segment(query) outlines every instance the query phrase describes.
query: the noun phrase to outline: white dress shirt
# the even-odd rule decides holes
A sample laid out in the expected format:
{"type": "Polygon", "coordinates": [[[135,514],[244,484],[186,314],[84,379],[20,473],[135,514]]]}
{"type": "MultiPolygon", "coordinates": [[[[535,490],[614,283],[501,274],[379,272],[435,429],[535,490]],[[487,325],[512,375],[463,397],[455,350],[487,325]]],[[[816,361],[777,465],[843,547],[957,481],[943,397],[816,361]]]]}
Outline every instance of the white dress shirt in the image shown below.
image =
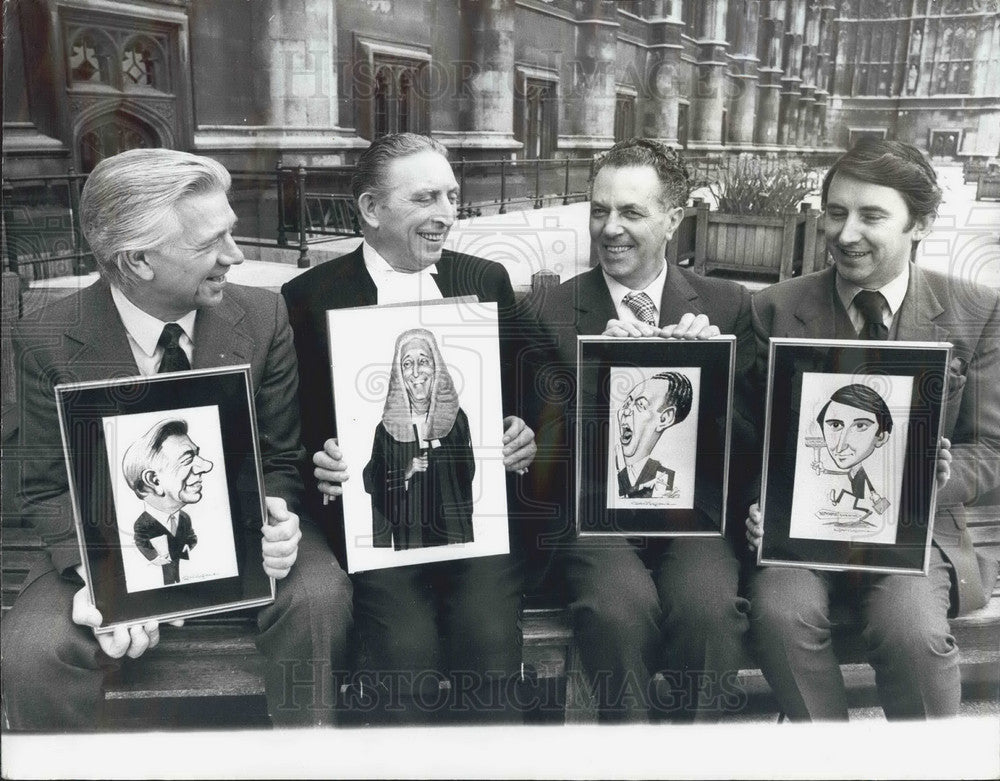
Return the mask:
{"type": "MultiPolygon", "coordinates": [[[[111,286],[112,297],[126,331],[129,344],[141,375],[149,376],[157,373],[163,356],[164,348],[157,346],[164,327],[167,323],[150,315],[135,305],[116,286],[111,286]]],[[[193,363],[193,337],[197,310],[193,310],[175,322],[180,326],[183,333],[178,341],[188,359],[189,363],[193,363]]]]}
{"type": "Polygon", "coordinates": [[[377,304],[409,303],[422,301],[439,300],[444,298],[432,274],[436,273],[436,264],[419,271],[410,273],[397,271],[365,240],[362,244],[362,251],[365,265],[377,288],[377,304]]]}
{"type": "Polygon", "coordinates": [[[657,324],[661,321],[659,308],[661,303],[667,272],[667,267],[665,261],[663,267],[655,279],[643,289],[634,291],[620,283],[602,270],[603,275],[616,309],[618,319],[635,323],[641,322],[629,306],[623,302],[625,298],[629,293],[645,292],[652,301],[655,311],[654,317],[657,324]]]}
{"type": "MultiPolygon", "coordinates": [[[[908,262],[899,275],[878,290],[883,296],[886,303],[882,306],[883,314],[883,322],[887,328],[891,329],[895,316],[902,304],[907,290],[910,271],[908,262]]],[[[835,281],[837,294],[847,313],[856,331],[860,332],[866,324],[865,317],[854,303],[855,296],[863,289],[844,279],[837,273],[835,281]]]]}

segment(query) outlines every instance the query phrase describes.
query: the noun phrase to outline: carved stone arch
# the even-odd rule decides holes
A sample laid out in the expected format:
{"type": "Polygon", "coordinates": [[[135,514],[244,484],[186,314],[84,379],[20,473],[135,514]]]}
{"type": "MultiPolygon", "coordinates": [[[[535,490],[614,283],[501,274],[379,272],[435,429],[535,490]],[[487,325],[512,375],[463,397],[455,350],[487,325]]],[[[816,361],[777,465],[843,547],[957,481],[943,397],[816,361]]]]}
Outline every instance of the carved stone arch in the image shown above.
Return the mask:
{"type": "Polygon", "coordinates": [[[80,27],[73,31],[66,50],[66,72],[70,83],[81,81],[89,81],[90,77],[82,79],[77,78],[74,71],[82,67],[86,68],[89,63],[85,55],[84,61],[74,67],[73,56],[74,51],[84,38],[92,39],[95,49],[95,56],[100,63],[97,70],[101,75],[99,82],[117,88],[119,81],[117,75],[119,68],[120,54],[117,44],[112,36],[107,31],[97,27],[80,27]]]}
{"type": "Polygon", "coordinates": [[[126,67],[124,61],[126,55],[136,43],[143,43],[156,55],[155,62],[155,70],[151,72],[153,82],[149,86],[163,92],[171,92],[169,61],[168,54],[161,42],[153,36],[143,32],[139,32],[128,36],[122,43],[119,55],[118,67],[122,70],[122,79],[123,87],[127,88],[137,81],[133,77],[130,81],[129,73],[125,72],[126,67]]]}
{"type": "Polygon", "coordinates": [[[87,173],[104,158],[132,148],[175,147],[175,139],[171,127],[166,119],[143,105],[133,101],[113,99],[101,101],[80,111],[74,126],[74,147],[82,172],[87,173]]]}

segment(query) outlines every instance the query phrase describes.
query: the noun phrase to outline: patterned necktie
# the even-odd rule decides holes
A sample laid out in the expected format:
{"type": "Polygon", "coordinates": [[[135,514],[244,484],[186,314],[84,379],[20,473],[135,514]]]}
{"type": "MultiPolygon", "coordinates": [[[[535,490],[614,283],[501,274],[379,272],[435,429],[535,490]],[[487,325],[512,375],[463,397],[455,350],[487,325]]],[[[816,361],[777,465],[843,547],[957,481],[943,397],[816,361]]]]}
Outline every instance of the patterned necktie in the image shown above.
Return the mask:
{"type": "Polygon", "coordinates": [[[158,373],[185,371],[191,368],[189,360],[180,345],[180,337],[183,333],[183,329],[176,323],[167,323],[164,327],[157,345],[163,348],[163,354],[158,373]]]}
{"type": "Polygon", "coordinates": [[[883,308],[886,303],[884,296],[879,291],[862,290],[856,294],[853,303],[862,314],[866,323],[858,336],[871,340],[887,340],[889,335],[888,328],[884,323],[883,314],[883,308]]]}
{"type": "Polygon", "coordinates": [[[168,522],[168,529],[171,536],[176,536],[177,528],[177,519],[178,517],[176,513],[169,515],[168,522]]]}
{"type": "Polygon", "coordinates": [[[624,297],[624,302],[640,321],[655,326],[656,324],[656,309],[650,297],[644,292],[631,292],[624,297]]]}

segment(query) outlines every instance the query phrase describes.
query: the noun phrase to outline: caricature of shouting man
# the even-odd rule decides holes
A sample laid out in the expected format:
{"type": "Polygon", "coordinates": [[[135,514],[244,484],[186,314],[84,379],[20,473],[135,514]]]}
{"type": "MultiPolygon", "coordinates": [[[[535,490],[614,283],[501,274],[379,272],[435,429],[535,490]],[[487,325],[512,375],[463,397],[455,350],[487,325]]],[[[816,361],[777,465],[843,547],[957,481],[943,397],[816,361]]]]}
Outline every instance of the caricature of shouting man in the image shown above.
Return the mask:
{"type": "Polygon", "coordinates": [[[619,496],[627,498],[646,498],[663,496],[672,490],[675,472],[649,456],[666,429],[684,420],[690,411],[692,400],[692,384],[685,375],[675,372],[662,372],[632,387],[617,414],[620,448],[625,463],[618,473],[619,496]]]}
{"type": "Polygon", "coordinates": [[[189,515],[181,510],[185,505],[197,503],[202,497],[202,475],[213,469],[213,463],[200,456],[198,446],[188,437],[188,424],[182,419],[169,419],[158,423],[128,447],[123,458],[123,472],[128,484],[145,505],[144,511],[134,523],[134,544],[150,563],[162,567],[164,586],[180,582],[179,560],[189,558],[189,551],[198,543],[189,515]]]}
{"type": "Polygon", "coordinates": [[[847,474],[850,488],[831,489],[830,498],[835,506],[847,495],[854,496],[853,508],[864,513],[855,523],[873,525],[866,520],[873,512],[867,505],[858,503],[868,500],[876,512],[882,514],[889,504],[875,490],[862,464],[887,441],[893,426],[892,416],[884,400],[878,393],[864,385],[851,384],[836,390],[817,416],[829,454],[841,471],[824,469],[819,461],[812,463],[817,474],[847,474]]]}

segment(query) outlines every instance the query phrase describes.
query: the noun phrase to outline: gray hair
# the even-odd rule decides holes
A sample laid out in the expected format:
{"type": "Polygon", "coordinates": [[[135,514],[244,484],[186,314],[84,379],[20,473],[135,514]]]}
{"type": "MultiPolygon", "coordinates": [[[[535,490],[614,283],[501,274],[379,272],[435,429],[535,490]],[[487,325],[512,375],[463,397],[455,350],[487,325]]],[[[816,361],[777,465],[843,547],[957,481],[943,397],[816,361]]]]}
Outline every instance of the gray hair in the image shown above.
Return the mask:
{"type": "Polygon", "coordinates": [[[426,151],[436,152],[447,158],[448,154],[447,149],[438,141],[428,136],[408,132],[383,135],[378,138],[361,154],[351,181],[351,191],[356,202],[364,192],[371,192],[380,200],[385,194],[386,185],[385,181],[386,171],[393,160],[426,151]]]}
{"type": "Polygon", "coordinates": [[[232,180],[227,170],[214,159],[174,150],[155,148],[130,150],[102,160],[91,173],[83,190],[80,203],[81,227],[95,257],[101,275],[117,287],[127,287],[135,280],[129,271],[127,262],[132,254],[152,249],[162,242],[178,201],[189,195],[217,191],[228,192],[232,180]]]}
{"type": "Polygon", "coordinates": [[[167,419],[157,423],[127,448],[123,456],[122,465],[123,474],[129,486],[135,493],[138,498],[142,499],[149,493],[142,475],[158,464],[164,442],[171,436],[185,436],[188,431],[188,423],[182,419],[167,419]]]}

